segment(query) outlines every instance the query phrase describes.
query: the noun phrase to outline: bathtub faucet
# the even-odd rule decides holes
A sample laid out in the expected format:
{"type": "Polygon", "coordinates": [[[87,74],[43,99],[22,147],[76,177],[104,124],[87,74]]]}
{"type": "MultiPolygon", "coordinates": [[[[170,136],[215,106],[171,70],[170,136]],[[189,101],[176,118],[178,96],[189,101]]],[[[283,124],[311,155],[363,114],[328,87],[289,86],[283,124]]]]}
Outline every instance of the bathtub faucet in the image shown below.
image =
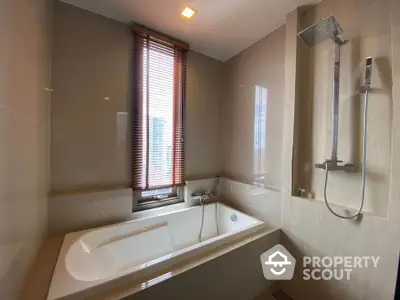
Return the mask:
{"type": "Polygon", "coordinates": [[[204,200],[205,201],[209,200],[213,197],[216,196],[216,193],[213,191],[209,192],[193,192],[191,196],[193,200],[200,201],[202,204],[204,200]]]}

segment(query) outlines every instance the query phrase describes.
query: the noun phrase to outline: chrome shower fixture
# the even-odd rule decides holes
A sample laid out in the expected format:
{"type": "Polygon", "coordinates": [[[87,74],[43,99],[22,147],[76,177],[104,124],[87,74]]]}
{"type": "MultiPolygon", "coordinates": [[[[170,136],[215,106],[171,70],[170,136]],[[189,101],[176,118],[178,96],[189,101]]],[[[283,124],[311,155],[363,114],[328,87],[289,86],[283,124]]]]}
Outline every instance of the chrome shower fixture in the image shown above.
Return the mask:
{"type": "Polygon", "coordinates": [[[343,164],[343,161],[338,159],[337,153],[338,147],[339,108],[339,91],[340,69],[340,47],[348,42],[342,41],[338,35],[343,32],[340,26],[334,16],[330,16],[305,29],[298,33],[298,36],[311,47],[318,43],[331,39],[334,43],[334,69],[333,92],[332,119],[332,148],[331,157],[323,162],[315,164],[316,168],[325,170],[324,197],[326,205],[330,212],[339,218],[350,219],[358,217],[361,213],[364,204],[365,192],[366,170],[366,149],[367,121],[368,99],[371,81],[372,61],[372,57],[368,57],[366,61],[365,84],[362,88],[362,92],[365,94],[364,101],[363,143],[362,172],[362,188],[361,203],[356,213],[348,216],[344,216],[337,213],[330,207],[327,198],[328,173],[335,170],[349,172],[355,172],[356,168],[354,164],[350,163],[343,164]]]}
{"type": "Polygon", "coordinates": [[[332,147],[331,158],[326,160],[322,163],[315,164],[316,168],[332,170],[339,170],[347,172],[355,172],[355,165],[350,163],[345,164],[337,158],[338,140],[339,114],[339,90],[340,68],[340,47],[348,42],[347,41],[343,41],[337,36],[343,31],[333,15],[329,17],[326,18],[298,33],[298,36],[311,47],[318,43],[331,39],[334,43],[334,71],[333,92],[332,127],[332,147]]]}
{"type": "Polygon", "coordinates": [[[301,39],[307,43],[309,47],[313,46],[328,39],[332,40],[337,44],[341,45],[346,42],[341,41],[338,35],[343,32],[340,26],[333,15],[329,17],[324,19],[320,21],[305,29],[298,33],[298,35],[301,39]]]}

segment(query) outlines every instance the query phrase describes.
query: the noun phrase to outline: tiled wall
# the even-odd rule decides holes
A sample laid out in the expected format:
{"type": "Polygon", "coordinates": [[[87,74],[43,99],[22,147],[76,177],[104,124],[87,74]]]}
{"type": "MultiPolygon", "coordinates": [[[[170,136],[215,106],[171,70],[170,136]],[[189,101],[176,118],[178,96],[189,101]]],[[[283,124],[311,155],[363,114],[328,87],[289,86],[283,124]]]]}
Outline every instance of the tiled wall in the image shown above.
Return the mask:
{"type": "Polygon", "coordinates": [[[49,199],[48,216],[48,232],[50,237],[62,235],[66,233],[125,221],[132,219],[133,202],[132,189],[121,189],[121,190],[87,193],[71,195],[64,195],[54,196],[49,199]]]}
{"type": "MultiPolygon", "coordinates": [[[[131,183],[130,120],[130,110],[132,74],[132,33],[129,26],[58,1],[55,6],[54,46],[52,75],[54,92],[52,97],[51,116],[51,188],[54,193],[74,192],[128,187],[131,183]]],[[[188,55],[188,85],[186,109],[185,167],[187,180],[216,175],[219,169],[218,149],[219,145],[219,105],[222,89],[219,83],[223,70],[222,63],[191,50],[188,55]]]]}
{"type": "MultiPolygon", "coordinates": [[[[390,111],[393,117],[389,133],[391,140],[390,149],[383,151],[382,156],[388,155],[387,151],[392,152],[389,176],[390,187],[387,194],[381,193],[375,196],[372,201],[387,201],[388,213],[386,217],[366,215],[358,222],[339,219],[330,214],[323,203],[311,201],[291,196],[293,127],[296,93],[287,92],[285,98],[285,118],[282,166],[282,218],[283,242],[299,260],[304,255],[332,256],[337,255],[369,255],[380,256],[379,268],[353,269],[350,281],[304,281],[299,267],[294,280],[281,283],[284,289],[297,299],[393,299],[394,288],[396,277],[400,242],[398,238],[400,231],[400,191],[397,183],[399,179],[397,158],[400,153],[398,132],[400,127],[398,118],[399,100],[398,80],[399,80],[398,56],[400,44],[399,35],[399,11],[398,1],[336,1],[324,0],[316,9],[327,16],[334,13],[343,24],[344,29],[354,23],[367,26],[371,18],[377,17],[382,20],[385,31],[377,31],[383,35],[389,35],[391,39],[391,48],[387,46],[388,41],[387,37],[380,41],[379,49],[390,54],[393,59],[389,66],[392,70],[393,82],[393,101],[390,111]],[[387,21],[391,27],[388,33],[387,21]],[[380,14],[385,14],[385,18],[380,18],[380,14]]],[[[286,91],[295,91],[296,82],[300,77],[296,76],[296,59],[299,60],[297,34],[299,21],[297,11],[287,17],[286,54],[286,91]]],[[[387,136],[381,133],[382,142],[385,143],[387,136]]],[[[388,118],[381,117],[383,127],[388,118]]],[[[387,105],[382,102],[382,109],[388,109],[387,105]]],[[[377,117],[370,122],[379,122],[377,117]]],[[[366,48],[361,56],[367,53],[366,48]]],[[[343,188],[343,192],[349,191],[343,188]]]]}
{"type": "Polygon", "coordinates": [[[223,74],[223,63],[193,51],[189,51],[188,55],[187,70],[187,94],[185,122],[185,180],[193,180],[216,176],[220,169],[220,159],[219,155],[220,137],[220,104],[223,94],[222,82],[223,74]]]}
{"type": "MultiPolygon", "coordinates": [[[[379,269],[355,269],[349,282],[304,281],[298,271],[293,281],[282,282],[282,287],[297,299],[391,299],[395,283],[400,242],[398,238],[400,231],[400,187],[394,183],[400,181],[400,140],[399,105],[400,59],[396,57],[400,50],[400,3],[395,0],[334,1],[324,0],[312,13],[311,19],[327,16],[334,13],[351,38],[357,37],[364,25],[369,28],[365,34],[368,38],[359,55],[361,64],[370,47],[374,48],[374,55],[387,56],[393,84],[391,106],[386,87],[376,72],[374,76],[385,93],[372,101],[383,101],[381,106],[375,108],[372,120],[372,145],[380,142],[373,124],[378,123],[379,130],[387,133],[382,139],[383,151],[374,151],[372,157],[391,157],[390,161],[375,164],[379,168],[384,168],[384,190],[370,197],[369,204],[378,203],[387,208],[375,210],[378,216],[367,215],[359,222],[341,220],[332,216],[321,202],[292,197],[292,167],[296,100],[301,99],[299,88],[301,78],[310,75],[302,73],[297,35],[301,22],[296,11],[288,15],[286,26],[280,28],[226,63],[226,83],[210,75],[220,72],[220,63],[193,52],[188,56],[194,67],[189,73],[188,109],[187,118],[194,121],[188,125],[188,177],[204,176],[217,171],[218,155],[215,150],[217,137],[221,136],[221,172],[231,179],[221,178],[219,192],[224,201],[275,226],[281,226],[283,231],[283,242],[301,262],[301,255],[381,255],[379,269]],[[376,114],[377,109],[382,109],[386,117],[379,123],[380,114],[376,114]],[[218,115],[214,114],[219,108],[221,132],[217,131],[218,115]],[[225,92],[222,103],[218,104],[221,88],[225,92]],[[236,183],[232,178],[252,184],[236,183]],[[202,143],[198,136],[211,141],[202,143]],[[368,27],[371,19],[376,26],[368,27]],[[200,67],[201,73],[193,74],[200,67]],[[199,100],[191,100],[200,95],[199,100]]],[[[79,196],[72,202],[60,197],[50,204],[50,211],[54,208],[59,212],[50,212],[50,221],[55,232],[62,233],[69,225],[59,221],[71,207],[84,212],[80,221],[90,220],[92,226],[99,226],[99,215],[104,217],[108,222],[129,217],[131,208],[130,195],[111,192],[105,198],[95,197],[91,200],[80,201],[79,196]]],[[[93,18],[102,22],[113,22],[72,7],[64,9],[73,11],[73,20],[82,14],[88,20],[93,18]]],[[[316,159],[323,159],[329,142],[329,133],[323,143],[316,159]]],[[[319,131],[326,129],[327,118],[315,123],[319,131]]],[[[85,170],[76,165],[74,169],[91,180],[98,177],[85,174],[85,170]]],[[[87,170],[96,168],[101,159],[96,159],[87,170]]],[[[344,83],[342,88],[350,94],[350,87],[344,83]]],[[[329,84],[320,84],[321,89],[330,89],[329,84]]],[[[348,196],[348,188],[343,188],[343,198],[348,196]]],[[[318,88],[314,93],[323,95],[323,91],[318,88]]],[[[352,199],[359,200],[355,191],[352,199]]],[[[355,73],[363,69],[353,67],[355,73]]],[[[104,104],[104,95],[98,100],[104,104]]],[[[321,74],[319,81],[326,82],[321,74]]],[[[355,78],[348,81],[357,84],[355,78]]],[[[344,134],[346,141],[351,137],[344,134]]],[[[386,68],[385,77],[390,73],[386,68]]]]}
{"type": "Polygon", "coordinates": [[[129,104],[130,94],[130,74],[132,46],[131,34],[128,27],[114,21],[77,8],[73,6],[56,1],[54,29],[52,77],[54,91],[52,95],[51,116],[51,186],[52,192],[107,188],[119,186],[125,187],[129,185],[131,165],[129,155],[130,140],[128,130],[130,122],[127,114],[130,110],[129,104]]]}
{"type": "MultiPolygon", "coordinates": [[[[339,111],[339,128],[338,157],[346,163],[352,163],[361,168],[362,150],[363,111],[364,95],[359,92],[359,88],[364,82],[366,57],[373,56],[371,92],[369,96],[367,143],[367,172],[365,201],[364,210],[377,215],[386,216],[388,204],[390,177],[392,117],[393,98],[392,93],[392,67],[390,17],[389,1],[366,1],[360,6],[361,1],[345,2],[327,0],[301,14],[299,21],[301,30],[333,13],[344,31],[340,38],[350,41],[341,47],[341,57],[339,111]]],[[[301,74],[299,85],[303,90],[298,99],[299,104],[296,108],[296,116],[299,120],[299,130],[294,134],[297,141],[295,152],[299,157],[298,162],[295,166],[298,176],[294,183],[295,188],[305,188],[314,198],[323,202],[325,171],[313,167],[313,163],[321,163],[331,156],[332,139],[333,59],[334,47],[331,39],[310,48],[301,41],[299,55],[301,74]]],[[[331,203],[357,208],[361,197],[361,182],[360,173],[329,172],[328,197],[331,203]]]]}
{"type": "Polygon", "coordinates": [[[206,179],[191,181],[187,181],[184,190],[184,201],[186,202],[150,210],[132,213],[133,209],[133,194],[131,189],[122,189],[118,190],[53,196],[49,200],[49,209],[48,232],[50,237],[61,236],[69,232],[77,231],[120,222],[127,221],[137,218],[150,216],[159,213],[164,213],[172,210],[198,204],[191,199],[192,192],[209,192],[216,189],[217,183],[217,178],[206,179]]]}
{"type": "Polygon", "coordinates": [[[244,182],[252,184],[254,183],[275,190],[280,190],[280,169],[283,121],[283,101],[284,81],[285,41],[285,27],[283,26],[228,61],[225,66],[226,76],[226,92],[223,99],[221,111],[221,124],[222,128],[221,143],[221,158],[222,162],[221,173],[225,176],[244,182]]]}
{"type": "Polygon", "coordinates": [[[281,223],[281,196],[280,192],[275,191],[260,187],[239,182],[226,178],[220,178],[218,188],[218,194],[221,200],[230,206],[238,209],[243,212],[259,219],[263,221],[271,227],[271,228],[280,227],[281,223]]]}
{"type": "Polygon", "coordinates": [[[225,93],[221,108],[221,124],[222,128],[221,143],[221,171],[222,177],[219,184],[219,195],[224,202],[262,220],[272,227],[280,227],[281,211],[280,191],[281,185],[281,164],[285,70],[285,26],[282,26],[258,42],[226,62],[225,68],[226,76],[225,93]]]}
{"type": "Polygon", "coordinates": [[[50,86],[51,37],[52,5],[51,1],[36,1],[23,0],[19,1],[0,1],[0,34],[1,38],[0,55],[0,210],[0,298],[10,300],[18,299],[22,284],[35,258],[36,252],[46,235],[47,219],[48,158],[48,129],[50,92],[44,89],[50,86]]]}
{"type": "MultiPolygon", "coordinates": [[[[282,241],[301,263],[302,255],[380,256],[379,266],[375,269],[354,269],[350,281],[304,281],[301,274],[302,268],[297,268],[294,280],[281,282],[281,287],[296,299],[393,299],[400,245],[398,237],[400,233],[400,187],[395,183],[399,181],[400,134],[398,106],[400,92],[398,88],[400,67],[398,56],[400,47],[400,3],[394,0],[348,1],[325,0],[311,10],[300,8],[287,16],[286,32],[279,32],[284,36],[274,38],[285,41],[285,61],[273,68],[285,69],[283,114],[281,118],[283,122],[282,138],[276,138],[277,143],[282,142],[279,164],[281,168],[278,192],[266,190],[251,185],[221,178],[220,191],[226,201],[248,213],[268,222],[280,211],[281,218],[273,223],[280,223],[283,231],[282,241]],[[323,159],[329,154],[330,137],[329,129],[330,97],[322,97],[331,92],[329,64],[332,58],[329,53],[330,49],[318,49],[310,52],[317,57],[310,61],[296,35],[304,24],[334,14],[347,34],[344,38],[355,39],[347,46],[355,48],[359,44],[359,53],[349,55],[349,49],[343,49],[343,71],[341,101],[343,118],[340,129],[342,136],[340,154],[349,159],[352,147],[349,143],[352,136],[350,130],[350,108],[354,114],[355,109],[350,102],[358,100],[351,96],[357,86],[363,82],[364,56],[375,55],[373,81],[377,93],[372,95],[369,118],[370,137],[368,141],[370,149],[369,168],[367,209],[374,213],[365,215],[358,222],[339,219],[330,214],[323,202],[292,197],[292,174],[292,161],[298,159],[304,163],[304,157],[311,157],[308,163],[323,159]],[[294,139],[307,140],[307,130],[302,131],[295,122],[295,109],[316,118],[312,122],[315,131],[308,142],[319,143],[317,150],[299,156],[292,154],[294,139]],[[309,94],[307,78],[312,75],[304,67],[308,62],[314,68],[313,75],[319,74],[312,86],[312,93],[316,98],[315,108],[308,106],[303,93],[309,94]],[[316,116],[314,108],[324,111],[326,117],[316,116]],[[280,200],[280,208],[273,204],[280,200]]],[[[344,178],[333,178],[330,188],[336,203],[356,206],[359,199],[360,178],[352,178],[343,184],[344,178]],[[353,202],[344,203],[339,201],[350,198],[353,202]]],[[[225,148],[225,161],[232,162],[230,168],[238,166],[239,175],[247,175],[253,164],[245,154],[253,145],[253,140],[249,137],[240,143],[230,144],[231,149],[225,148]]],[[[246,116],[248,101],[233,101],[232,108],[226,106],[226,97],[221,111],[231,116],[220,116],[235,122],[228,125],[233,128],[224,139],[238,138],[251,131],[249,125],[243,128],[242,123],[246,117],[239,117],[238,111],[246,116]],[[242,108],[235,110],[235,106],[242,108]]],[[[232,71],[230,76],[236,79],[247,75],[242,64],[237,67],[238,72],[232,71]]],[[[265,47],[274,49],[276,45],[267,39],[265,47]]],[[[260,56],[257,61],[261,64],[268,59],[260,56]]],[[[308,167],[303,165],[301,171],[307,171],[308,167]]],[[[322,183],[314,179],[316,185],[322,183]]],[[[250,118],[249,124],[255,120],[250,118]]]]}

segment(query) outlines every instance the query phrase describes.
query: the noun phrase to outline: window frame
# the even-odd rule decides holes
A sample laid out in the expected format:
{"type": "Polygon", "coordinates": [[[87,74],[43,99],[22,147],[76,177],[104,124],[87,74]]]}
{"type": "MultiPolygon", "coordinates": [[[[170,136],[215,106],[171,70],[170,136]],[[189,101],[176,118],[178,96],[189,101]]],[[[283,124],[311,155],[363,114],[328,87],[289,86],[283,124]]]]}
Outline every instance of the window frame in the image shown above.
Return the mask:
{"type": "MultiPolygon", "coordinates": [[[[175,145],[178,149],[182,149],[181,162],[177,168],[174,160],[174,168],[172,172],[175,174],[178,167],[183,179],[184,167],[184,131],[186,88],[186,53],[189,48],[187,44],[176,40],[169,37],[153,31],[138,24],[133,24],[134,40],[134,50],[137,50],[136,39],[137,36],[145,36],[149,39],[156,39],[169,44],[177,50],[174,51],[180,51],[180,55],[174,55],[175,59],[179,58],[179,72],[175,66],[173,75],[174,83],[178,85],[174,86],[175,93],[179,94],[181,98],[179,104],[174,97],[174,114],[178,113],[180,108],[181,114],[177,117],[179,121],[174,121],[175,126],[179,124],[182,129],[181,135],[176,135],[182,137],[180,142],[174,141],[175,143],[183,143],[179,146],[175,145]],[[181,78],[182,82],[177,83],[175,78],[181,78]]],[[[133,209],[134,212],[184,202],[184,179],[179,180],[177,185],[174,180],[171,187],[149,187],[144,188],[135,189],[135,181],[136,179],[132,177],[132,187],[134,192],[133,209]],[[143,196],[142,193],[146,191],[167,189],[172,188],[174,192],[167,194],[165,198],[156,199],[157,196],[143,196]]],[[[134,100],[136,110],[141,104],[145,100],[137,95],[137,90],[140,90],[140,83],[137,78],[134,81],[134,97],[138,96],[138,100],[134,100]]],[[[133,158],[133,177],[137,174],[137,167],[141,166],[143,169],[143,164],[137,164],[133,158]]],[[[134,140],[140,140],[137,136],[135,139],[135,122],[133,122],[132,132],[134,140]]],[[[180,134],[176,127],[173,127],[173,135],[180,134]]],[[[136,56],[133,59],[136,69],[138,61],[136,56]]],[[[132,157],[135,157],[134,151],[138,149],[132,148],[132,157]]],[[[133,114],[133,118],[138,115],[133,114]]],[[[146,164],[144,168],[149,168],[146,164]]],[[[135,70],[135,76],[138,76],[135,70]]]]}
{"type": "MultiPolygon", "coordinates": [[[[169,205],[176,204],[184,202],[184,187],[174,187],[175,191],[176,192],[172,194],[168,197],[164,199],[153,199],[150,197],[141,197],[141,195],[137,195],[137,198],[136,205],[134,205],[134,212],[139,211],[141,211],[154,208],[161,207],[169,205]]],[[[138,192],[136,193],[140,194],[143,192],[138,192]]]]}

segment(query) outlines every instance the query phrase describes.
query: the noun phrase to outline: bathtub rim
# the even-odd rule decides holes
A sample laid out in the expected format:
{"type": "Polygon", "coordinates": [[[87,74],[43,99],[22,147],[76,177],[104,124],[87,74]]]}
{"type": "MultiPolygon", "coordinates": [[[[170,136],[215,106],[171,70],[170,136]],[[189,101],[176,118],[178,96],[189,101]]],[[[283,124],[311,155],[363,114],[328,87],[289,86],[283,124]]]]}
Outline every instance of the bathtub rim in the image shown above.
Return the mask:
{"type": "MultiPolygon", "coordinates": [[[[147,277],[145,277],[135,280],[130,281],[124,278],[125,282],[115,283],[117,282],[107,282],[103,285],[97,286],[103,290],[96,292],[96,295],[87,295],[85,299],[90,300],[119,300],[137,293],[164,281],[172,278],[192,269],[208,262],[248,244],[267,235],[280,234],[281,230],[279,227],[273,228],[263,226],[265,227],[259,229],[255,232],[247,234],[239,240],[230,242],[217,246],[216,249],[212,249],[204,253],[195,260],[191,261],[186,260],[176,265],[167,270],[162,270],[147,277]],[[143,287],[143,284],[147,284],[153,280],[157,280],[156,283],[143,287]],[[168,278],[161,279],[166,273],[172,273],[168,278]]],[[[80,298],[62,298],[62,300],[77,300],[80,298]]]]}
{"type": "MultiPolygon", "coordinates": [[[[67,276],[74,281],[78,281],[68,271],[65,265],[65,259],[69,249],[79,238],[91,231],[110,227],[121,224],[127,224],[152,218],[181,212],[198,207],[198,206],[185,207],[177,210],[164,212],[156,215],[152,215],[127,221],[112,224],[69,233],[65,235],[63,241],[54,270],[47,295],[47,300],[60,299],[64,300],[81,299],[82,296],[89,297],[128,283],[139,281],[143,283],[148,281],[163,270],[165,271],[176,264],[190,264],[190,260],[198,256],[202,257],[211,251],[219,248],[218,253],[214,258],[233,250],[241,246],[241,241],[247,238],[251,238],[245,244],[253,240],[250,236],[257,235],[266,235],[280,229],[278,228],[272,228],[263,222],[235,208],[233,208],[220,202],[213,202],[206,205],[220,205],[233,210],[244,214],[250,218],[256,220],[256,224],[249,226],[211,238],[205,241],[179,250],[156,259],[157,263],[150,264],[145,268],[130,268],[120,273],[117,277],[98,280],[96,285],[62,296],[54,295],[50,299],[50,286],[54,278],[56,269],[61,267],[63,276],[67,276]],[[231,244],[237,245],[224,251],[223,246],[231,244]],[[150,278],[147,280],[143,282],[144,278],[150,278]]],[[[171,277],[181,274],[181,272],[171,275],[171,277]]],[[[140,288],[133,293],[135,293],[145,288],[140,288]]],[[[204,263],[209,260],[201,262],[204,263]]]]}
{"type": "MultiPolygon", "coordinates": [[[[86,282],[110,280],[106,278],[95,280],[82,280],[74,276],[70,271],[66,262],[69,251],[68,250],[82,238],[93,231],[98,230],[102,230],[106,228],[110,228],[116,226],[125,225],[151,219],[156,217],[160,217],[168,215],[181,213],[201,206],[197,205],[195,206],[185,207],[171,211],[167,211],[153,215],[148,215],[144,217],[135,219],[106,225],[69,233],[65,234],[65,239],[70,237],[75,238],[68,246],[68,248],[64,257],[64,266],[68,273],[74,280],[86,282]]],[[[254,225],[249,226],[213,237],[207,240],[184,248],[151,260],[145,263],[149,266],[174,257],[197,248],[200,243],[205,246],[210,243],[223,239],[233,234],[235,234],[253,227],[265,223],[258,219],[220,202],[213,202],[203,205],[206,206],[213,206],[222,207],[236,211],[255,221],[254,225]]],[[[118,277],[125,275],[126,274],[136,272],[143,268],[140,263],[139,265],[131,267],[120,272],[118,277]]]]}
{"type": "MultiPolygon", "coordinates": [[[[79,239],[88,234],[92,231],[97,230],[101,230],[105,228],[110,227],[117,225],[131,223],[132,221],[117,223],[112,225],[95,228],[86,233],[77,237],[75,241],[71,244],[70,244],[66,254],[63,260],[64,262],[64,267],[66,268],[67,272],[74,280],[86,282],[101,281],[107,281],[120,278],[125,275],[133,273],[138,272],[143,269],[151,267],[156,264],[162,263],[164,261],[183,255],[187,252],[189,252],[199,248],[205,247],[213,243],[227,238],[231,236],[251,229],[264,224],[265,223],[261,221],[226,205],[217,202],[204,205],[209,206],[215,205],[224,207],[241,213],[245,215],[249,218],[255,220],[255,224],[244,227],[240,229],[231,231],[208,239],[204,241],[186,247],[173,252],[148,261],[144,263],[133,266],[120,271],[117,277],[111,278],[112,276],[103,279],[93,280],[82,280],[74,276],[69,269],[66,260],[68,253],[69,248],[79,241],[79,239]]],[[[178,211],[173,212],[169,212],[164,214],[146,218],[147,219],[166,215],[174,213],[179,213],[191,209],[196,208],[196,206],[186,209],[182,209],[178,211]]],[[[132,220],[135,221],[141,221],[145,219],[132,220]]]]}

